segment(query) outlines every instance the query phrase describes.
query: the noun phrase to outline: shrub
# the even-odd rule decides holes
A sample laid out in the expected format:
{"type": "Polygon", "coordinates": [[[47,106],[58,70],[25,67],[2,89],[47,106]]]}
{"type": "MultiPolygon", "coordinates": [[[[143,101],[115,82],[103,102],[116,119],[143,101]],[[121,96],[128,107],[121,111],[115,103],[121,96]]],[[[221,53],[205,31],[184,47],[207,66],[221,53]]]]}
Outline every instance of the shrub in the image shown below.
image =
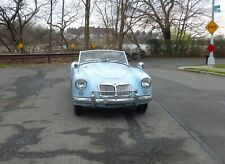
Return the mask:
{"type": "MultiPolygon", "coordinates": [[[[208,53],[207,50],[207,44],[208,44],[206,40],[193,40],[175,41],[171,41],[170,44],[172,52],[171,53],[173,54],[169,54],[167,51],[167,49],[164,41],[159,39],[152,39],[147,42],[148,46],[148,54],[149,52],[150,56],[157,57],[165,57],[169,56],[174,57],[203,57],[208,53]]],[[[224,53],[224,50],[223,51],[224,53]]]]}

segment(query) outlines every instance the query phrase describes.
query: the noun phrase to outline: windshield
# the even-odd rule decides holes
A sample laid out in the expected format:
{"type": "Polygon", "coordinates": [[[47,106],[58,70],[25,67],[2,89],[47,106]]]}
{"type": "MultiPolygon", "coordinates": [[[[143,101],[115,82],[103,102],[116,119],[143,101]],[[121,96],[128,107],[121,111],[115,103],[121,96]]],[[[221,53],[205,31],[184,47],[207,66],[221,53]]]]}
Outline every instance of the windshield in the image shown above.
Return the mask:
{"type": "Polygon", "coordinates": [[[82,64],[94,62],[113,62],[120,63],[128,65],[127,59],[124,52],[122,51],[83,51],[80,53],[79,62],[81,64],[82,64]]]}

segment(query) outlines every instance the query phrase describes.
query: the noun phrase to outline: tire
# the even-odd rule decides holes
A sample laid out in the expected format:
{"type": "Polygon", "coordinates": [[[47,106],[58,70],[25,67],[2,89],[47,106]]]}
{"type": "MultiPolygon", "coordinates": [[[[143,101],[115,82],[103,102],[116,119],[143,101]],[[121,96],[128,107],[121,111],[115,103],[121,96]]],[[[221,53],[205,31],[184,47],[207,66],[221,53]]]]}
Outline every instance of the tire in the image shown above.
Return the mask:
{"type": "Polygon", "coordinates": [[[76,116],[79,116],[83,114],[84,112],[81,106],[75,105],[74,106],[74,112],[76,116]]]}
{"type": "Polygon", "coordinates": [[[145,113],[147,110],[148,104],[144,104],[140,105],[136,107],[136,111],[139,113],[145,113]]]}

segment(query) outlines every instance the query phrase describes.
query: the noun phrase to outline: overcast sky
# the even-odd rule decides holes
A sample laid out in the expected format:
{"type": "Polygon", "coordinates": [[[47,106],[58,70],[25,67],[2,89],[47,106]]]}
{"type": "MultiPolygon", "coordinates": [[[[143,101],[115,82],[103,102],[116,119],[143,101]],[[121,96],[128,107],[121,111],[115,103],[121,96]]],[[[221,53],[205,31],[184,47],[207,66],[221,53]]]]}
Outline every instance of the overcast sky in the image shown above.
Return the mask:
{"type": "MultiPolygon", "coordinates": [[[[214,20],[218,25],[219,27],[218,30],[213,34],[217,35],[221,35],[219,34],[225,35],[225,0],[215,0],[215,5],[220,5],[221,12],[215,13],[214,14],[214,20]]],[[[100,23],[100,21],[98,18],[97,20],[95,14],[92,14],[91,19],[91,21],[92,25],[96,25],[96,24],[100,23]]],[[[207,5],[211,6],[210,7],[211,9],[212,4],[212,0],[207,0],[210,2],[207,5]]],[[[211,20],[211,18],[209,18],[208,22],[212,21],[211,20]]],[[[207,25],[206,23],[205,27],[207,25]]]]}
{"type": "Polygon", "coordinates": [[[218,30],[214,33],[216,34],[214,35],[221,34],[225,35],[225,1],[223,0],[215,0],[215,5],[220,5],[221,11],[220,13],[215,13],[215,18],[214,20],[219,26],[218,30]]]}
{"type": "MultiPolygon", "coordinates": [[[[219,29],[213,34],[217,35],[221,35],[219,34],[225,35],[225,0],[215,0],[215,5],[220,5],[221,11],[222,12],[216,13],[215,12],[215,17],[214,21],[219,25],[219,29]]],[[[92,12],[91,17],[91,21],[90,19],[91,26],[96,26],[96,27],[100,25],[101,26],[102,26],[101,19],[100,20],[96,13],[92,12]]],[[[77,23],[72,24],[72,27],[76,27],[84,26],[84,17],[81,16],[79,21],[75,22],[77,23]]],[[[8,0],[0,0],[0,4],[8,3],[8,0]]],[[[209,3],[205,5],[208,5],[210,8],[212,5],[212,0],[208,0],[209,3]]],[[[75,0],[66,0],[65,2],[69,3],[69,1],[71,1],[78,2],[75,0]]],[[[210,19],[206,22],[210,22],[211,18],[208,18],[210,19]]],[[[45,2],[47,2],[44,0],[40,0],[45,2]]],[[[28,1],[33,1],[31,0],[25,0],[28,1]]],[[[81,4],[82,6],[84,5],[82,4],[81,4]]],[[[205,27],[207,25],[206,23],[205,27]]],[[[85,9],[80,9],[83,10],[85,9]]],[[[204,26],[203,28],[205,28],[204,26]]]]}

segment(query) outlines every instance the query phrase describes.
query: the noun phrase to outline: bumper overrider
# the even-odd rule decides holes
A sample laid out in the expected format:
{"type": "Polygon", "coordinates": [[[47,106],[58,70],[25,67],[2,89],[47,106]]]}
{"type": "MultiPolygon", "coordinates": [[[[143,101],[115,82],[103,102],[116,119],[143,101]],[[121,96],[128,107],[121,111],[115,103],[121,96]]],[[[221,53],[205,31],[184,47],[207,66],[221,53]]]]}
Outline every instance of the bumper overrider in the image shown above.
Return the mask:
{"type": "Polygon", "coordinates": [[[115,96],[111,97],[96,97],[96,96],[93,92],[91,96],[92,97],[73,97],[73,101],[74,105],[89,106],[93,108],[100,106],[116,107],[117,106],[138,106],[138,105],[147,103],[152,100],[152,95],[149,95],[141,96],[136,93],[134,96],[126,97],[119,97],[115,96]]]}

